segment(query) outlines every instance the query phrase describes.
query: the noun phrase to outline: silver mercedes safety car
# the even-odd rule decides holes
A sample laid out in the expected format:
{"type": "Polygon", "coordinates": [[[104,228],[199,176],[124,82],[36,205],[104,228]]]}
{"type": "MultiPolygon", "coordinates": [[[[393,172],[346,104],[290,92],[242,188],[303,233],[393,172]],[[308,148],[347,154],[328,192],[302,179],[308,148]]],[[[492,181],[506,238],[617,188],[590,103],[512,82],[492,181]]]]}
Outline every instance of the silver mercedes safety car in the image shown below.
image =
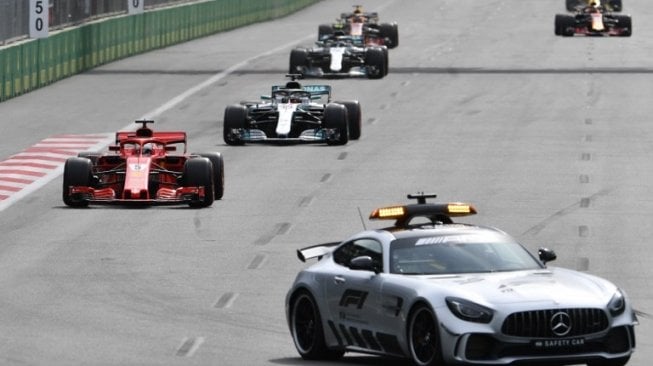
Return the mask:
{"type": "Polygon", "coordinates": [[[302,261],[317,257],[318,262],[299,272],[286,297],[286,315],[296,349],[303,359],[337,359],[348,351],[403,357],[420,366],[455,364],[494,365],[519,364],[527,365],[552,364],[625,365],[634,351],[636,316],[625,293],[609,281],[589,274],[562,268],[547,267],[546,263],[555,259],[555,252],[540,248],[538,259],[507,234],[495,228],[452,222],[452,217],[476,214],[475,207],[462,203],[427,203],[426,199],[436,195],[408,195],[418,203],[380,208],[371,213],[370,219],[395,219],[393,226],[380,230],[366,230],[342,242],[324,244],[297,250],[302,261]]]}

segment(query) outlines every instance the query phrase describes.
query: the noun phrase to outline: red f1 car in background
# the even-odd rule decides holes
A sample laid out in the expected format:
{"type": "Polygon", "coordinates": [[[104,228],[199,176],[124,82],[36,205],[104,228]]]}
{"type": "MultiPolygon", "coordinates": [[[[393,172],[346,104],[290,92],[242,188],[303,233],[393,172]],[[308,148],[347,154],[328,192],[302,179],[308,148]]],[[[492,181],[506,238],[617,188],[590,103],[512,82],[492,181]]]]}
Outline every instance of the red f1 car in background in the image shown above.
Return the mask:
{"type": "Polygon", "coordinates": [[[155,132],[147,126],[154,121],[143,120],[135,122],[142,125],[135,131],[122,131],[116,133],[116,144],[109,146],[109,152],[103,154],[85,152],[70,158],[65,163],[63,177],[63,202],[70,207],[84,207],[90,204],[121,204],[156,205],[187,204],[192,207],[208,207],[217,199],[221,199],[224,191],[224,167],[222,155],[218,152],[194,154],[186,154],[187,141],[185,132],[177,131],[155,132]],[[173,154],[179,147],[183,148],[183,154],[173,154]]]}
{"type": "Polygon", "coordinates": [[[632,19],[630,15],[615,14],[604,7],[597,0],[592,2],[587,6],[578,8],[574,15],[562,14],[557,14],[555,17],[554,28],[555,34],[568,37],[576,35],[597,36],[615,36],[628,37],[632,35],[632,19]]]}

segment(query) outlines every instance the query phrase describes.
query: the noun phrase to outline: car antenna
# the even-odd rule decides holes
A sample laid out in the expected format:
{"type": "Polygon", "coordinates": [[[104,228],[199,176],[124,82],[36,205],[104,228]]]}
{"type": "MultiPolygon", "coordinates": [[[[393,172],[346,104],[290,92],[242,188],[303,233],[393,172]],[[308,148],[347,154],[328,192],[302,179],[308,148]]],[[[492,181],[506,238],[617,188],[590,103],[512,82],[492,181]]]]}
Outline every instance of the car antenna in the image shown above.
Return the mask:
{"type": "Polygon", "coordinates": [[[367,230],[365,222],[360,207],[357,207],[359,215],[360,218],[363,226],[364,231],[365,230],[367,230]]]}

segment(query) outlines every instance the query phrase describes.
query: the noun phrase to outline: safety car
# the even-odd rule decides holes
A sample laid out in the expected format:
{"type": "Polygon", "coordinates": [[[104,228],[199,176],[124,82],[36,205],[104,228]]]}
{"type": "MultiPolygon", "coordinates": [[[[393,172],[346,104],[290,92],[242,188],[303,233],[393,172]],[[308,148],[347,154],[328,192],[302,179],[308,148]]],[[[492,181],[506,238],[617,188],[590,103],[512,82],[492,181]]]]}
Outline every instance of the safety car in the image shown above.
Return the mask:
{"type": "Polygon", "coordinates": [[[344,145],[350,140],[358,140],[361,135],[361,106],[357,100],[343,101],[331,101],[332,88],[328,85],[303,85],[297,81],[302,76],[298,74],[287,74],[292,79],[284,85],[276,85],[272,86],[270,95],[262,95],[260,101],[244,101],[239,104],[226,106],[223,122],[223,139],[229,145],[241,145],[247,143],[265,142],[270,143],[325,143],[329,145],[344,145]]]}
{"type": "Polygon", "coordinates": [[[407,196],[418,203],[380,207],[372,212],[370,220],[395,220],[393,225],[381,229],[365,230],[342,241],[302,248],[296,252],[301,261],[317,258],[317,262],[300,271],[286,296],[286,318],[295,347],[302,358],[312,360],[341,358],[345,352],[358,352],[409,358],[417,366],[457,364],[490,365],[550,365],[577,364],[622,366],[626,364],[635,348],[636,315],[625,292],[609,281],[590,274],[546,265],[557,257],[552,250],[541,247],[538,258],[506,233],[493,227],[453,222],[454,218],[476,214],[474,206],[462,202],[440,203],[427,202],[433,195],[421,193],[407,196]]]}
{"type": "Polygon", "coordinates": [[[380,79],[388,74],[388,50],[386,46],[367,46],[361,40],[341,32],[336,32],[318,41],[313,48],[300,47],[291,50],[289,65],[289,73],[297,73],[309,77],[366,77],[370,79],[380,79]]]}
{"type": "Polygon", "coordinates": [[[632,19],[630,15],[620,14],[615,14],[597,3],[592,2],[592,4],[577,9],[573,15],[569,14],[556,14],[554,22],[554,34],[568,37],[576,35],[595,36],[615,36],[628,37],[632,35],[632,19]]]}
{"type": "Polygon", "coordinates": [[[329,37],[337,31],[341,31],[359,40],[366,45],[370,46],[377,45],[384,45],[391,49],[399,46],[398,26],[397,22],[385,23],[380,23],[378,13],[376,12],[364,12],[361,5],[355,5],[353,12],[346,13],[342,13],[335,23],[329,24],[321,24],[318,28],[318,42],[329,37]]]}
{"type": "Polygon", "coordinates": [[[224,164],[222,155],[218,152],[187,154],[187,134],[182,131],[153,131],[149,126],[155,121],[147,120],[138,120],[139,128],[134,131],[120,131],[116,133],[115,144],[109,146],[106,153],[84,152],[65,161],[63,176],[63,200],[66,205],[72,207],[85,207],[91,204],[156,205],[165,205],[186,204],[192,207],[205,207],[222,198],[224,191],[224,164]],[[179,149],[183,149],[181,153],[173,153],[179,149]]]}

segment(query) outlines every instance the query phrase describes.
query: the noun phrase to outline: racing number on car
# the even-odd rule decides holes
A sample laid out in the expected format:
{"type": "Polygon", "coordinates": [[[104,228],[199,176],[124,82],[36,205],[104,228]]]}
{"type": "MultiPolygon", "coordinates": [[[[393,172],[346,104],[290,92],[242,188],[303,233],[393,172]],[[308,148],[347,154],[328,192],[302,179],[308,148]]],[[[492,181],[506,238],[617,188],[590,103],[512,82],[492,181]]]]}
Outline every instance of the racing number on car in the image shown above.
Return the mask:
{"type": "Polygon", "coordinates": [[[344,290],[344,292],[339,303],[339,305],[343,307],[347,307],[350,305],[354,305],[358,309],[362,309],[366,299],[368,292],[350,289],[344,290]]]}
{"type": "Polygon", "coordinates": [[[49,20],[48,13],[45,2],[45,0],[30,0],[30,16],[29,27],[30,32],[29,34],[31,38],[44,38],[48,37],[49,20]]]}

